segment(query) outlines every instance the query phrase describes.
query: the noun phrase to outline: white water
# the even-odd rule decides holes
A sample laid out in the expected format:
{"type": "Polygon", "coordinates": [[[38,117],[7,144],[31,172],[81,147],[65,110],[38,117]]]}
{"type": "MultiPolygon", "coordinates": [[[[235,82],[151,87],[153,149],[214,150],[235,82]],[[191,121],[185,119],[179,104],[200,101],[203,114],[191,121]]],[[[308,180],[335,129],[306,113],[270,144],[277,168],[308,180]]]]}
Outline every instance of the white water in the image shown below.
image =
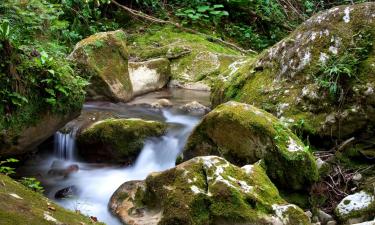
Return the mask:
{"type": "MultiPolygon", "coordinates": [[[[59,178],[49,179],[47,182],[54,186],[49,192],[48,196],[52,199],[55,192],[60,189],[74,184],[80,191],[78,198],[72,199],[59,200],[58,203],[66,208],[74,210],[78,210],[85,214],[92,216],[96,216],[99,220],[104,222],[109,225],[113,225],[122,224],[108,210],[107,206],[110,198],[117,188],[126,181],[133,180],[140,180],[144,179],[152,172],[162,171],[175,166],[175,160],[180,153],[184,145],[189,134],[198,122],[200,118],[189,116],[172,114],[170,111],[163,111],[162,114],[170,127],[165,135],[159,138],[154,138],[146,141],[144,147],[134,165],[129,167],[123,168],[114,167],[106,168],[98,168],[86,163],[82,163],[75,161],[67,157],[64,159],[70,159],[63,162],[66,165],[75,164],[79,164],[79,171],[64,179],[59,178]],[[54,185],[58,182],[58,186],[54,185]]],[[[58,143],[59,149],[57,157],[61,159],[60,155],[67,156],[73,154],[74,143],[74,139],[69,139],[71,136],[61,138],[61,134],[57,134],[57,141],[63,141],[58,143]],[[60,152],[61,148],[67,152],[60,152]]],[[[50,159],[43,165],[49,166],[56,159],[50,159]]]]}
{"type": "Polygon", "coordinates": [[[162,171],[175,166],[175,161],[186,142],[188,136],[200,118],[176,113],[176,107],[195,100],[208,105],[209,93],[203,92],[179,89],[170,89],[165,91],[156,92],[137,98],[128,104],[104,102],[92,102],[86,103],[79,118],[67,124],[68,132],[59,132],[55,134],[53,150],[48,146],[34,157],[27,161],[24,166],[17,171],[20,176],[35,177],[42,182],[46,196],[66,208],[78,210],[87,215],[96,217],[101,221],[109,225],[118,225],[122,223],[108,211],[108,202],[111,196],[120,185],[129,180],[141,180],[145,178],[152,172],[162,171]],[[170,126],[164,137],[148,139],[133,166],[122,167],[105,164],[84,163],[84,159],[79,159],[75,152],[75,135],[80,127],[85,126],[85,121],[97,121],[108,117],[139,118],[164,121],[170,126]],[[175,106],[171,109],[160,112],[156,112],[146,107],[136,104],[151,103],[161,98],[169,98],[175,106]],[[63,168],[73,164],[79,165],[79,171],[64,178],[64,177],[47,173],[52,167],[63,168]],[[56,192],[74,184],[80,191],[77,197],[60,200],[54,198],[56,192]]]}
{"type": "Polygon", "coordinates": [[[72,160],[74,159],[75,145],[75,137],[78,129],[76,128],[72,128],[68,133],[64,133],[59,131],[54,135],[54,144],[55,142],[54,148],[54,152],[56,156],[60,159],[65,160],[72,160]]]}

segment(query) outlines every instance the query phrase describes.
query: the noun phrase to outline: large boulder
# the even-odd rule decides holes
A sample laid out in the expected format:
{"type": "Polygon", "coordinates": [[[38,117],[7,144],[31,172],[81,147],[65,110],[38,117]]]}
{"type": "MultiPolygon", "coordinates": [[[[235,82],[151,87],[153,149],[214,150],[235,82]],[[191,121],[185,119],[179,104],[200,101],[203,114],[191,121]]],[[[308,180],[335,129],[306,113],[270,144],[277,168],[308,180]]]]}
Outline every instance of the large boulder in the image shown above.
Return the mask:
{"type": "Polygon", "coordinates": [[[220,73],[224,72],[233,62],[242,58],[241,54],[237,51],[217,43],[211,42],[201,35],[189,33],[177,30],[173,27],[167,26],[160,27],[156,26],[151,26],[149,31],[142,30],[141,33],[130,36],[130,40],[128,45],[130,57],[132,61],[142,61],[161,57],[168,58],[171,63],[171,74],[172,78],[171,85],[189,89],[209,90],[212,83],[220,73]]]}
{"type": "Polygon", "coordinates": [[[230,70],[221,75],[222,80],[217,82],[212,95],[213,105],[217,105],[230,99],[251,104],[268,111],[290,123],[302,125],[300,129],[311,136],[322,137],[328,137],[332,139],[348,138],[374,125],[375,121],[375,47],[375,20],[374,16],[375,6],[374,2],[337,7],[321,12],[309,19],[286,38],[262,53],[256,59],[250,58],[241,65],[234,73],[230,70]]]}
{"type": "MultiPolygon", "coordinates": [[[[78,212],[69,211],[59,206],[48,199],[41,194],[26,188],[26,187],[19,183],[4,175],[0,174],[0,182],[1,186],[0,193],[0,224],[5,225],[18,225],[22,224],[39,225],[68,224],[92,224],[91,219],[82,215],[78,212]]],[[[98,222],[97,224],[104,224],[98,222]]]]}
{"type": "Polygon", "coordinates": [[[158,90],[166,86],[170,78],[171,69],[169,60],[165,58],[157,58],[159,59],[154,59],[142,62],[129,62],[129,74],[133,89],[133,95],[138,95],[146,93],[153,91],[158,90]]]}
{"type": "Polygon", "coordinates": [[[87,91],[88,98],[96,100],[103,99],[117,101],[129,101],[132,97],[132,87],[128,71],[128,56],[126,44],[126,36],[124,32],[118,29],[117,31],[97,33],[77,43],[73,51],[69,57],[72,61],[76,62],[81,75],[90,78],[90,84],[87,91]]]}
{"type": "Polygon", "coordinates": [[[289,204],[279,196],[278,191],[269,179],[260,164],[247,165],[242,168],[233,165],[221,158],[213,156],[195,158],[166,171],[159,173],[153,173],[147,177],[145,181],[130,181],[121,185],[111,198],[109,205],[113,213],[117,214],[125,224],[140,225],[144,224],[153,225],[173,225],[178,224],[191,225],[196,224],[200,225],[254,224],[309,224],[308,219],[300,208],[294,205],[289,204]]]}
{"type": "Polygon", "coordinates": [[[365,190],[347,196],[343,199],[341,201],[337,206],[335,210],[335,213],[339,220],[345,224],[350,224],[359,223],[375,218],[375,195],[372,191],[363,191],[365,190]]]}
{"type": "Polygon", "coordinates": [[[79,111],[75,110],[74,112],[66,113],[65,115],[48,112],[41,114],[38,122],[30,125],[19,130],[16,137],[9,138],[5,137],[3,140],[0,134],[0,154],[2,157],[13,156],[20,156],[26,153],[31,152],[37,148],[42,142],[46,140],[67,123],[79,115],[79,111]]]}
{"type": "Polygon", "coordinates": [[[79,154],[89,161],[104,162],[131,163],[138,155],[143,146],[146,139],[151,137],[155,137],[163,135],[167,127],[165,124],[155,121],[150,121],[139,119],[104,119],[106,120],[96,122],[81,132],[77,137],[77,145],[79,154]]]}
{"type": "Polygon", "coordinates": [[[221,105],[216,108],[204,117],[202,121],[195,129],[189,138],[183,152],[183,160],[188,160],[196,156],[213,155],[217,155],[223,157],[232,163],[239,166],[254,163],[260,159],[264,159],[268,176],[274,181],[277,186],[289,189],[297,190],[307,188],[318,178],[318,172],[316,162],[306,146],[288,129],[276,118],[270,114],[253,106],[232,101],[221,105]]]}

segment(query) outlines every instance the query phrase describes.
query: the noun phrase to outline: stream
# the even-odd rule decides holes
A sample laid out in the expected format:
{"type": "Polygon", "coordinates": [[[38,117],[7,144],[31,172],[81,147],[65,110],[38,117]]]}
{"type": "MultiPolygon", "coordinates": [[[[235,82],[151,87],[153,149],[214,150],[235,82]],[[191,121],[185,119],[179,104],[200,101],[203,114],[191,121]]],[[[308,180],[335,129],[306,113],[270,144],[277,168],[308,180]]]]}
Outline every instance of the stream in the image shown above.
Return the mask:
{"type": "Polygon", "coordinates": [[[149,173],[166,170],[175,166],[175,160],[182,150],[190,133],[202,117],[180,112],[177,107],[195,100],[207,106],[209,105],[209,92],[177,89],[167,89],[139,97],[128,103],[94,102],[87,102],[84,106],[80,117],[67,124],[63,132],[57,132],[50,147],[38,153],[27,161],[17,172],[20,176],[35,177],[41,181],[46,196],[60,205],[71,210],[78,210],[84,214],[97,217],[99,221],[104,222],[109,225],[122,224],[116,217],[111,214],[107,207],[109,199],[116,189],[123,183],[130,180],[141,180],[146,178],[149,173]],[[168,125],[168,130],[164,136],[147,140],[140,154],[134,163],[129,166],[124,166],[92,163],[88,163],[77,155],[75,145],[75,135],[86,120],[98,120],[112,116],[120,118],[138,118],[165,121],[168,125]],[[57,191],[73,185],[79,190],[76,198],[56,199],[54,195],[57,191]],[[78,171],[66,177],[53,175],[49,171],[57,166],[63,168],[71,165],[78,166],[78,171]],[[162,98],[167,98],[173,103],[173,107],[160,110],[152,109],[146,105],[162,98]]]}

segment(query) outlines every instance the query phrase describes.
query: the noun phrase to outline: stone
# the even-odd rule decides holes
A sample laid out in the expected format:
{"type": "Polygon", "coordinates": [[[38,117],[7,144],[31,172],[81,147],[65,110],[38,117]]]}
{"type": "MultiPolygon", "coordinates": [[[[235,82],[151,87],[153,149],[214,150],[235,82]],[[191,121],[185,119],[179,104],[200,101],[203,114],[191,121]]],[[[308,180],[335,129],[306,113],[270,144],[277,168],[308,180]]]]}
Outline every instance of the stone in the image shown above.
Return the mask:
{"type": "Polygon", "coordinates": [[[360,173],[355,173],[353,177],[352,176],[352,180],[357,181],[357,182],[361,180],[362,180],[363,177],[362,176],[360,173]]]}
{"type": "Polygon", "coordinates": [[[336,206],[335,213],[339,220],[344,223],[349,222],[351,224],[356,223],[360,223],[370,219],[373,219],[375,215],[375,197],[373,193],[363,190],[361,191],[347,196],[336,206]]]}
{"type": "Polygon", "coordinates": [[[221,75],[212,89],[211,97],[213,106],[232,100],[252,104],[269,112],[280,118],[291,119],[290,127],[298,123],[304,124],[299,128],[307,136],[323,139],[332,144],[338,139],[345,140],[349,138],[358,136],[360,132],[370,130],[375,123],[374,95],[373,88],[375,84],[375,52],[373,47],[375,43],[375,21],[373,17],[375,9],[375,2],[367,2],[367,3],[336,7],[316,14],[306,21],[287,37],[256,57],[250,57],[233,73],[228,70],[221,75]],[[319,82],[325,72],[324,68],[328,68],[336,66],[339,60],[344,60],[345,57],[353,57],[360,62],[352,70],[352,76],[340,77],[339,88],[345,92],[345,96],[337,92],[333,94],[319,82]],[[365,49],[365,54],[351,52],[346,50],[358,47],[365,49]],[[350,20],[345,21],[346,15],[350,15],[350,20]]]}
{"type": "Polygon", "coordinates": [[[370,221],[368,221],[360,223],[355,223],[352,225],[375,225],[375,217],[374,220],[370,221]]]}
{"type": "Polygon", "coordinates": [[[57,199],[67,198],[71,198],[75,196],[79,193],[79,189],[74,185],[70,186],[69,186],[65,188],[59,190],[55,193],[54,197],[57,199]]]}
{"type": "Polygon", "coordinates": [[[136,96],[150,92],[158,90],[166,86],[170,78],[171,71],[170,64],[169,60],[165,58],[157,58],[159,59],[154,59],[146,61],[140,62],[129,62],[129,74],[133,90],[133,95],[136,96]]]}
{"type": "Polygon", "coordinates": [[[303,143],[287,128],[276,118],[272,115],[251,105],[231,101],[217,107],[205,116],[201,122],[193,131],[189,138],[182,154],[182,159],[185,161],[197,156],[216,155],[224,158],[236,165],[241,166],[256,162],[261,159],[264,160],[267,174],[276,185],[280,188],[295,190],[299,190],[307,188],[318,179],[318,169],[314,158],[303,143]]]}
{"type": "Polygon", "coordinates": [[[5,137],[5,140],[0,137],[0,155],[5,158],[8,157],[15,157],[20,156],[33,151],[42,143],[59,130],[67,123],[71,120],[79,116],[79,110],[75,110],[75,111],[64,114],[57,114],[50,112],[42,113],[37,123],[26,127],[21,128],[17,136],[10,139],[5,137]]]}
{"type": "Polygon", "coordinates": [[[320,222],[323,224],[327,224],[329,221],[333,220],[333,217],[330,215],[321,210],[318,210],[317,214],[320,222]]]}
{"type": "Polygon", "coordinates": [[[276,188],[269,179],[260,164],[248,165],[241,168],[233,165],[222,158],[214,156],[205,156],[192,159],[166,171],[151,174],[143,181],[129,181],[120,186],[110,199],[109,207],[114,214],[119,216],[122,221],[127,224],[138,225],[145,224],[152,225],[161,224],[165,225],[182,224],[233,224],[234,221],[238,224],[310,224],[308,218],[301,209],[294,205],[288,203],[280,197],[276,188]]]}
{"type": "Polygon", "coordinates": [[[94,123],[77,135],[77,141],[78,153],[87,160],[93,162],[101,162],[124,163],[128,164],[133,162],[140,152],[144,144],[144,141],[148,138],[161,136],[165,133],[167,126],[166,124],[156,121],[152,121],[133,118],[125,119],[116,119],[110,118],[94,123]]]}
{"type": "Polygon", "coordinates": [[[137,62],[158,58],[165,58],[169,59],[171,67],[171,79],[178,87],[192,89],[202,89],[207,90],[214,82],[220,74],[227,70],[230,65],[235,61],[244,58],[239,51],[208,40],[203,36],[197,34],[193,34],[182,31],[178,31],[172,27],[166,26],[157,30],[142,32],[132,37],[132,42],[128,44],[130,58],[137,62]]]}
{"type": "Polygon", "coordinates": [[[66,167],[62,167],[59,165],[53,165],[55,164],[51,165],[54,166],[48,172],[49,175],[58,176],[68,177],[70,174],[78,172],[79,168],[80,167],[76,164],[73,164],[66,167]]]}
{"type": "Polygon", "coordinates": [[[179,107],[179,110],[183,112],[195,115],[203,115],[209,112],[210,110],[211,109],[207,107],[200,103],[196,101],[193,101],[191,102],[179,107]]]}
{"type": "Polygon", "coordinates": [[[326,225],[335,225],[338,223],[336,221],[332,220],[330,221],[328,221],[326,225]]]}
{"type": "Polygon", "coordinates": [[[166,99],[160,99],[156,101],[151,104],[151,107],[157,109],[168,108],[173,106],[173,104],[170,100],[166,99]]]}
{"type": "Polygon", "coordinates": [[[90,78],[90,84],[87,89],[87,99],[98,100],[102,100],[121,101],[126,102],[133,98],[133,90],[131,81],[129,76],[128,65],[128,53],[126,45],[126,34],[121,30],[116,30],[118,31],[103,32],[92,35],[84,39],[77,43],[73,51],[69,56],[69,59],[77,63],[78,71],[81,75],[81,76],[90,78]]]}

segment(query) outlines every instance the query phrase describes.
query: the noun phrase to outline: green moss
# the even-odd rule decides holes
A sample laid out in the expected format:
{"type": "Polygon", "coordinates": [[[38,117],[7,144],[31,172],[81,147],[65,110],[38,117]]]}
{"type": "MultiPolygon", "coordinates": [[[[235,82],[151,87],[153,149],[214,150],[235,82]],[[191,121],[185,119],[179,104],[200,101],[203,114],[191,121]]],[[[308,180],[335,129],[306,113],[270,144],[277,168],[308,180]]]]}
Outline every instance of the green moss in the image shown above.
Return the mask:
{"type": "Polygon", "coordinates": [[[104,98],[116,101],[126,101],[132,98],[132,87],[129,75],[128,74],[128,54],[126,44],[126,36],[124,32],[120,30],[117,31],[100,33],[88,37],[79,42],[70,56],[71,59],[77,62],[79,71],[81,75],[90,78],[90,84],[88,90],[88,96],[96,99],[100,98],[104,98]]]}
{"type": "Polygon", "coordinates": [[[162,123],[154,121],[147,121],[139,119],[107,119],[102,121],[98,122],[82,132],[77,138],[77,142],[80,154],[90,159],[100,158],[103,157],[103,160],[113,160],[114,162],[119,161],[117,162],[132,160],[138,155],[144,144],[145,139],[150,137],[163,135],[167,127],[162,123]]]}
{"type": "MultiPolygon", "coordinates": [[[[30,225],[49,225],[56,224],[55,222],[44,219],[44,214],[47,213],[60,222],[66,224],[78,224],[82,223],[89,224],[94,224],[89,218],[82,215],[62,208],[51,202],[46,198],[40,194],[32,191],[8,177],[0,174],[0,184],[2,187],[0,190],[0,224],[9,225],[29,224],[30,225]],[[10,196],[10,194],[15,194],[23,199],[20,199],[10,196]],[[48,209],[48,204],[57,210],[52,211],[48,209]]],[[[98,225],[103,223],[94,223],[98,225]]]]}
{"type": "MultiPolygon", "coordinates": [[[[248,172],[227,162],[222,158],[210,156],[205,158],[198,157],[169,170],[159,173],[154,173],[148,176],[145,181],[146,189],[136,191],[140,193],[138,199],[131,202],[143,201],[141,208],[147,211],[162,211],[162,217],[159,223],[164,225],[185,224],[203,225],[227,223],[250,224],[269,224],[268,220],[274,213],[274,205],[285,205],[286,203],[279,195],[277,188],[271,182],[264,170],[259,163],[252,166],[248,172]]],[[[287,217],[294,218],[300,217],[300,224],[308,224],[303,211],[297,208],[293,216],[288,214],[287,217]]],[[[128,206],[127,199],[123,204],[128,206]]],[[[130,221],[134,218],[128,218],[130,221]]]]}
{"type": "Polygon", "coordinates": [[[183,82],[191,82],[202,81],[208,84],[212,84],[216,79],[217,75],[223,73],[231,63],[238,59],[242,58],[239,52],[220,44],[211,42],[204,37],[199,35],[180,31],[175,29],[174,27],[166,26],[161,27],[157,26],[152,26],[145,33],[131,35],[128,39],[130,56],[139,60],[147,60],[151,58],[167,57],[171,60],[172,78],[183,82]]]}
{"type": "Polygon", "coordinates": [[[241,166],[253,163],[260,159],[264,159],[268,174],[273,181],[280,187],[289,188],[296,190],[307,188],[318,179],[318,170],[314,158],[307,148],[290,130],[286,128],[274,117],[270,114],[253,106],[234,102],[231,102],[215,107],[215,110],[206,115],[203,120],[195,129],[189,138],[183,153],[183,159],[187,160],[196,156],[209,155],[217,155],[225,158],[235,164],[241,166]],[[224,132],[230,130],[231,132],[224,132]]]}
{"type": "Polygon", "coordinates": [[[287,120],[291,119],[295,121],[304,120],[304,126],[300,129],[303,136],[317,137],[330,139],[351,137],[355,133],[365,130],[374,113],[368,107],[369,102],[373,105],[372,97],[365,97],[364,91],[356,93],[354,91],[365,87],[364,82],[372,85],[375,81],[373,69],[374,61],[374,24],[373,20],[364,18],[370,18],[371,12],[374,8],[374,4],[367,3],[350,6],[350,23],[345,23],[342,19],[346,5],[335,10],[323,12],[311,18],[286,38],[271,48],[258,55],[255,60],[251,58],[226,81],[217,82],[211,95],[212,104],[216,105],[229,100],[234,100],[254,105],[287,120]],[[331,52],[334,46],[338,51],[337,58],[349,54],[354,55],[355,68],[350,68],[352,72],[352,78],[343,78],[340,84],[345,90],[346,95],[340,104],[336,104],[323,87],[314,87],[321,73],[322,65],[320,61],[323,53],[329,58],[337,57],[331,52]],[[327,115],[339,115],[346,110],[350,114],[344,118],[336,119],[332,124],[326,121],[327,115]],[[289,104],[283,111],[279,108],[281,104],[289,104]],[[359,112],[351,111],[359,105],[359,112]],[[312,95],[305,95],[307,91],[311,91],[312,95]],[[302,62],[306,56],[306,65],[302,62]],[[336,46],[335,40],[340,43],[336,46]],[[323,18],[324,22],[318,22],[323,18]]]}

